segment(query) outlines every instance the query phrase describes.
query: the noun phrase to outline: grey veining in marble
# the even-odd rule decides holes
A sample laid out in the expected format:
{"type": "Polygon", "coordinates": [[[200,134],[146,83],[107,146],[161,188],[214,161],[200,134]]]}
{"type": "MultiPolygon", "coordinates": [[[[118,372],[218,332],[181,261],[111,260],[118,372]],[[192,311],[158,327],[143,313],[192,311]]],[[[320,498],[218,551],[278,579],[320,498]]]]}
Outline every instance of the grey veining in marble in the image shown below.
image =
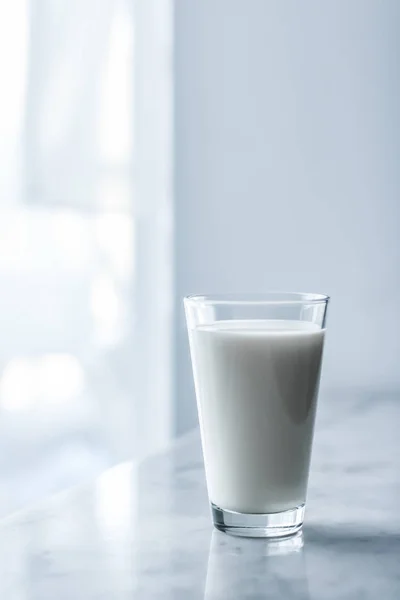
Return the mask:
{"type": "Polygon", "coordinates": [[[317,426],[304,534],[287,540],[270,542],[229,537],[211,528],[198,435],[194,433],[181,440],[166,454],[149,459],[140,465],[125,463],[105,473],[91,485],[62,494],[31,510],[13,515],[0,523],[0,597],[9,600],[66,600],[189,599],[360,600],[380,598],[388,600],[400,599],[400,520],[398,506],[400,487],[400,460],[398,428],[400,423],[400,396],[393,394],[337,394],[322,398],[317,426]]]}

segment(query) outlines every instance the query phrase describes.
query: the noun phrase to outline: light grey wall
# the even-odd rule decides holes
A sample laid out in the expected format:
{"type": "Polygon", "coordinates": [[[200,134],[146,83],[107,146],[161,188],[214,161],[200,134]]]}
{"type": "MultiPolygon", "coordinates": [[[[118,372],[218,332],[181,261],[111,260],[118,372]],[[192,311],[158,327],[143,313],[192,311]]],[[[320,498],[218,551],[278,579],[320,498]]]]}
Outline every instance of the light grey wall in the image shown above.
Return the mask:
{"type": "Polygon", "coordinates": [[[399,105],[400,78],[397,60],[399,55],[400,3],[396,0],[302,0],[176,0],[176,246],[177,332],[176,378],[177,390],[177,429],[180,433],[195,423],[195,406],[180,297],[187,293],[279,289],[324,292],[332,296],[324,377],[324,386],[391,387],[400,384],[399,308],[400,304],[399,181],[400,132],[399,105]]]}

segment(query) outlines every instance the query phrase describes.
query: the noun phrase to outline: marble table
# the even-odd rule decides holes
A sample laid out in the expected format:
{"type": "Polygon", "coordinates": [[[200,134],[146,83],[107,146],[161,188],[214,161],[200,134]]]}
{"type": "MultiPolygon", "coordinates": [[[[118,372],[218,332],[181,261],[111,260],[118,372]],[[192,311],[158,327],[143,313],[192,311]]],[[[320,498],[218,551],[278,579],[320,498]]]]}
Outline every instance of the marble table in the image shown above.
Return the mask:
{"type": "Polygon", "coordinates": [[[400,454],[399,450],[400,395],[392,394],[328,394],[322,398],[317,424],[305,528],[302,535],[279,541],[254,540],[230,537],[211,528],[198,433],[194,432],[181,439],[165,454],[147,459],[140,464],[124,463],[106,472],[91,484],[60,494],[29,510],[9,516],[0,522],[0,596],[6,600],[30,600],[215,599],[356,600],[373,599],[392,600],[400,598],[400,454]]]}

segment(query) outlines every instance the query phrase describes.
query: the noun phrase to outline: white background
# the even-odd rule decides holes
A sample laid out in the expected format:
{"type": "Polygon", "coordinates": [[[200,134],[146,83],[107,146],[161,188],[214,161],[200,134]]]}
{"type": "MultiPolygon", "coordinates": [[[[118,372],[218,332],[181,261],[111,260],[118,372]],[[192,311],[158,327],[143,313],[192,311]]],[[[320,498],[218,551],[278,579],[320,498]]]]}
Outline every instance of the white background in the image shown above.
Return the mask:
{"type": "Polygon", "coordinates": [[[323,383],[324,388],[393,389],[399,386],[399,190],[398,159],[400,150],[398,40],[400,4],[395,0],[303,0],[67,0],[0,0],[0,514],[36,500],[42,495],[85,480],[127,456],[140,456],[162,449],[173,437],[197,424],[181,296],[188,293],[279,289],[324,292],[333,296],[323,383]]]}
{"type": "Polygon", "coordinates": [[[176,71],[177,313],[177,337],[178,431],[195,422],[195,410],[180,296],[189,293],[268,290],[275,289],[329,293],[332,299],[323,383],[324,387],[391,388],[400,385],[400,334],[399,319],[400,293],[399,192],[400,120],[399,105],[400,77],[398,68],[400,8],[398,0],[303,0],[196,0],[176,2],[176,71]]]}
{"type": "Polygon", "coordinates": [[[173,426],[171,387],[172,269],[172,15],[170,0],[17,0],[0,2],[0,514],[34,502],[44,495],[90,479],[109,466],[131,457],[139,458],[162,449],[171,442],[173,426]]]}

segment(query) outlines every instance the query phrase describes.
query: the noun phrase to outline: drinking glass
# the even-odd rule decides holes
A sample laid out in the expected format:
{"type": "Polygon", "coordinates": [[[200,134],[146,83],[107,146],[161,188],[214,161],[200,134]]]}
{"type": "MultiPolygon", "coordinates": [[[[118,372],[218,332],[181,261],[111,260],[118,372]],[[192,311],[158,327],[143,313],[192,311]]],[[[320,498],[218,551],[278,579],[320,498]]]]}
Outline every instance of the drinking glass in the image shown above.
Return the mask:
{"type": "Polygon", "coordinates": [[[237,535],[256,537],[277,537],[291,535],[299,531],[303,523],[326,322],[328,296],[320,294],[271,292],[262,294],[207,295],[189,296],[184,299],[204,457],[207,485],[214,525],[219,530],[237,535]]]}

